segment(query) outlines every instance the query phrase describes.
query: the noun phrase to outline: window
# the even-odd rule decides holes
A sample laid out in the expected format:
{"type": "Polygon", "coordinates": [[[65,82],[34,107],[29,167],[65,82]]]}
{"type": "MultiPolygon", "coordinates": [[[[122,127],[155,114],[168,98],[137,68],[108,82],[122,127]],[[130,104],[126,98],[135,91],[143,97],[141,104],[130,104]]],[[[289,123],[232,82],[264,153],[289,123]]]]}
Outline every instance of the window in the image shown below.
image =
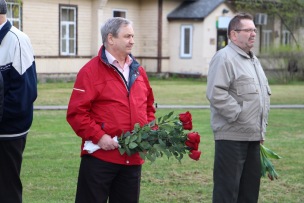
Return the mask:
{"type": "Polygon", "coordinates": [[[272,37],[271,39],[272,30],[262,30],[262,46],[266,51],[269,50],[271,43],[272,37]]]}
{"type": "Polygon", "coordinates": [[[181,39],[180,56],[183,58],[191,58],[192,56],[192,29],[193,29],[191,25],[185,25],[181,27],[181,39]]]}
{"type": "Polygon", "coordinates": [[[7,17],[8,19],[12,24],[14,26],[21,30],[21,7],[19,3],[13,2],[7,2],[7,17]]]}
{"type": "Polygon", "coordinates": [[[77,18],[77,7],[75,6],[60,6],[60,55],[76,55],[76,44],[77,38],[76,40],[77,18]]]}
{"type": "Polygon", "coordinates": [[[282,33],[282,45],[289,45],[290,43],[290,36],[291,38],[290,33],[288,30],[283,30],[282,33]]]}
{"type": "Polygon", "coordinates": [[[113,10],[113,17],[119,17],[126,18],[126,11],[122,10],[113,10]]]}

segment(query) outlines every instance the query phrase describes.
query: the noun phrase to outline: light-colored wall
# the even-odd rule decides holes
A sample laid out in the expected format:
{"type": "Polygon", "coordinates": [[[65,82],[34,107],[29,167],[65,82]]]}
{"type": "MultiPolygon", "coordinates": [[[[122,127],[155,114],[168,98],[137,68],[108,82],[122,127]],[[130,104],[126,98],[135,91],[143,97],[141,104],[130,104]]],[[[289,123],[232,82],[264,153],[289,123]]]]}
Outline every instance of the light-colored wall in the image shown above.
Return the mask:
{"type": "Polygon", "coordinates": [[[143,0],[140,2],[140,6],[138,11],[139,15],[140,16],[138,21],[139,25],[139,34],[137,40],[138,53],[134,53],[135,55],[142,56],[152,56],[156,57],[157,55],[157,48],[158,26],[158,10],[157,1],[153,0],[143,0]]]}
{"type": "Polygon", "coordinates": [[[281,42],[281,36],[282,38],[281,34],[282,28],[281,20],[277,17],[275,15],[274,20],[273,29],[274,45],[275,47],[280,46],[281,42]]]}
{"type": "MultiPolygon", "coordinates": [[[[93,56],[97,55],[99,49],[102,44],[100,29],[107,19],[113,17],[113,10],[117,9],[126,11],[127,18],[134,22],[135,40],[135,44],[132,53],[135,56],[157,57],[157,0],[128,0],[127,4],[125,0],[91,0],[87,1],[79,0],[24,0],[23,5],[23,10],[24,16],[23,31],[27,33],[31,39],[35,51],[37,68],[38,73],[78,72],[81,67],[93,56]],[[77,5],[78,11],[78,42],[77,46],[78,50],[78,55],[74,58],[63,58],[59,56],[59,4],[77,5]],[[48,12],[45,12],[45,8],[48,8],[48,12]],[[28,15],[34,13],[36,15],[28,15]],[[44,19],[38,21],[36,19],[44,19]]],[[[157,60],[141,60],[143,66],[152,72],[156,71],[157,60]]]]}
{"type": "MultiPolygon", "coordinates": [[[[162,72],[169,72],[170,68],[170,61],[172,60],[171,56],[172,56],[171,52],[171,48],[172,44],[170,42],[171,40],[176,34],[171,35],[173,34],[170,32],[170,24],[171,24],[167,19],[167,15],[173,11],[176,8],[183,2],[182,0],[176,1],[178,0],[165,0],[167,1],[163,1],[163,14],[162,19],[163,17],[162,34],[162,56],[165,57],[169,57],[169,59],[163,59],[161,63],[162,65],[162,72]]],[[[174,42],[177,43],[178,41],[174,42]]]]}
{"type": "Polygon", "coordinates": [[[37,73],[77,73],[83,65],[84,65],[91,59],[89,58],[39,58],[37,59],[36,60],[36,65],[37,73]]]}
{"type": "Polygon", "coordinates": [[[24,0],[23,3],[23,30],[30,38],[36,55],[43,55],[56,56],[58,55],[59,31],[58,21],[59,16],[59,12],[58,3],[56,4],[51,0],[40,0],[42,1],[34,0],[24,0]],[[48,8],[48,12],[46,12],[46,8],[48,8]]]}
{"type": "Polygon", "coordinates": [[[226,4],[222,3],[212,12],[205,18],[203,25],[203,30],[204,30],[202,47],[203,49],[201,57],[202,57],[202,65],[200,73],[203,75],[207,75],[208,74],[209,64],[212,58],[216,52],[217,46],[217,33],[216,22],[219,17],[224,15],[222,13],[223,9],[229,10],[230,11],[226,14],[224,16],[233,18],[234,14],[235,14],[226,4]],[[215,43],[211,43],[212,39],[215,43]]]}
{"type": "Polygon", "coordinates": [[[37,73],[61,73],[78,72],[81,67],[85,64],[92,55],[96,55],[96,53],[92,53],[92,27],[92,1],[72,0],[23,0],[23,31],[30,37],[36,57],[37,55],[36,62],[37,73]],[[77,21],[78,35],[77,45],[78,49],[78,58],[61,58],[59,55],[59,4],[77,5],[78,13],[77,21]]]}
{"type": "Polygon", "coordinates": [[[125,0],[108,0],[107,4],[104,6],[103,11],[103,16],[102,23],[100,27],[104,24],[106,20],[112,17],[113,17],[113,10],[122,10],[126,11],[126,18],[130,20],[134,23],[133,28],[135,33],[135,41],[136,45],[133,48],[132,52],[134,55],[139,53],[139,46],[137,46],[138,42],[138,38],[136,35],[140,34],[139,33],[139,25],[140,19],[138,9],[139,11],[139,1],[137,0],[128,0],[127,4],[125,0]]]}
{"type": "Polygon", "coordinates": [[[137,43],[135,46],[139,48],[137,53],[134,51],[134,55],[139,57],[139,61],[144,68],[149,72],[157,72],[157,59],[148,59],[144,57],[157,57],[157,50],[158,28],[158,9],[157,0],[141,0],[139,6],[138,12],[140,17],[139,18],[139,34],[137,38],[136,37],[137,43]]]}
{"type": "MultiPolygon", "coordinates": [[[[135,40],[135,45],[132,52],[134,56],[138,56],[141,64],[145,67],[148,72],[157,72],[157,59],[158,15],[158,0],[128,0],[127,5],[125,0],[92,0],[88,1],[78,0],[24,0],[23,5],[23,30],[28,34],[31,39],[36,55],[39,56],[36,60],[38,73],[65,72],[78,72],[81,67],[90,59],[90,56],[95,56],[102,44],[100,29],[104,22],[113,15],[113,10],[117,9],[126,11],[127,15],[126,17],[134,22],[135,40]],[[78,58],[59,58],[59,4],[77,5],[78,11],[78,58]],[[153,59],[140,59],[143,57],[156,57],[153,59]],[[48,8],[48,12],[45,12],[45,8],[48,8]],[[28,15],[32,13],[36,15],[28,15]]],[[[206,74],[206,67],[215,51],[217,45],[210,45],[210,38],[216,36],[216,33],[213,14],[207,17],[204,22],[168,22],[167,15],[175,9],[182,1],[168,0],[163,2],[162,27],[162,56],[171,58],[162,60],[162,72],[169,72],[197,74],[206,74]],[[193,55],[192,59],[182,59],[179,57],[180,37],[180,23],[185,24],[193,24],[193,55]]],[[[223,6],[219,6],[215,11],[220,13],[223,6]]]]}
{"type": "MultiPolygon", "coordinates": [[[[132,53],[146,70],[148,72],[157,72],[157,61],[156,57],[158,56],[157,48],[158,44],[158,1],[156,0],[128,0],[128,4],[125,3],[125,0],[109,0],[105,6],[103,10],[103,15],[104,19],[103,22],[108,18],[112,17],[112,13],[114,9],[125,10],[127,14],[127,18],[133,22],[133,26],[135,34],[135,44],[133,48],[132,53]],[[150,59],[151,56],[154,59],[150,59]]],[[[167,0],[163,1],[162,28],[162,57],[169,57],[170,54],[168,40],[170,35],[169,32],[169,23],[167,20],[167,15],[177,7],[183,0],[167,0]]],[[[169,60],[165,58],[162,62],[162,71],[167,73],[169,66],[169,60]]]]}
{"type": "Polygon", "coordinates": [[[83,56],[88,56],[92,55],[91,50],[91,35],[92,27],[91,23],[92,19],[92,1],[70,0],[24,0],[23,5],[23,31],[28,34],[31,39],[33,46],[36,55],[43,56],[58,56],[59,52],[59,4],[77,5],[78,9],[78,51],[78,55],[83,56]]]}
{"type": "MultiPolygon", "coordinates": [[[[23,0],[23,31],[28,34],[32,42],[35,53],[38,73],[57,73],[61,72],[66,73],[72,72],[77,73],[84,64],[89,61],[91,57],[97,55],[99,49],[102,43],[100,28],[108,18],[112,17],[114,9],[124,10],[127,14],[127,18],[134,22],[135,44],[132,53],[145,68],[149,72],[157,72],[157,65],[158,13],[158,0],[54,0],[23,0]],[[77,57],[64,57],[59,56],[59,4],[77,5],[78,11],[78,18],[77,22],[78,32],[78,53],[77,57]]],[[[161,72],[207,75],[209,63],[216,50],[216,38],[217,32],[215,24],[217,18],[222,15],[222,10],[225,8],[231,11],[226,16],[233,16],[234,14],[224,3],[219,6],[202,21],[175,21],[169,22],[166,16],[181,4],[184,0],[164,0],[162,10],[162,57],[168,58],[161,61],[162,68],[161,72]],[[181,25],[193,25],[193,46],[191,59],[180,58],[181,29],[181,25]]],[[[253,51],[258,55],[259,47],[259,35],[256,36],[256,44],[253,51]]]]}
{"type": "MultiPolygon", "coordinates": [[[[216,52],[217,32],[216,25],[216,21],[219,16],[222,16],[222,11],[224,8],[230,10],[225,4],[221,4],[211,13],[202,21],[172,21],[170,24],[170,37],[171,35],[170,44],[170,57],[169,72],[185,74],[206,75],[208,71],[209,63],[211,59],[216,52]],[[181,25],[193,25],[192,41],[192,58],[180,58],[181,34],[181,25]]],[[[233,16],[233,12],[231,11],[225,16],[233,16]]]]}
{"type": "Polygon", "coordinates": [[[195,67],[198,65],[194,65],[200,60],[195,52],[199,50],[201,45],[200,45],[202,37],[198,37],[199,33],[203,33],[202,26],[202,22],[186,21],[173,21],[171,22],[170,23],[170,59],[168,72],[175,73],[191,74],[195,73],[199,73],[199,67],[195,67]],[[190,58],[181,58],[180,56],[181,40],[181,26],[185,26],[183,25],[188,25],[193,26],[192,31],[192,57],[190,58]]]}
{"type": "MultiPolygon", "coordinates": [[[[135,56],[150,57],[154,57],[153,59],[149,59],[145,58],[138,61],[143,65],[147,72],[157,72],[157,66],[158,66],[156,57],[158,56],[158,9],[158,0],[141,0],[140,3],[139,13],[141,17],[140,18],[140,33],[138,45],[134,46],[140,46],[139,53],[135,53],[135,56]]],[[[181,4],[182,0],[167,0],[163,1],[162,10],[162,30],[161,43],[162,49],[161,53],[162,57],[168,58],[170,55],[170,47],[168,42],[170,38],[169,27],[169,23],[166,16],[181,4]]],[[[161,72],[168,72],[169,68],[169,59],[161,59],[161,72]]]]}

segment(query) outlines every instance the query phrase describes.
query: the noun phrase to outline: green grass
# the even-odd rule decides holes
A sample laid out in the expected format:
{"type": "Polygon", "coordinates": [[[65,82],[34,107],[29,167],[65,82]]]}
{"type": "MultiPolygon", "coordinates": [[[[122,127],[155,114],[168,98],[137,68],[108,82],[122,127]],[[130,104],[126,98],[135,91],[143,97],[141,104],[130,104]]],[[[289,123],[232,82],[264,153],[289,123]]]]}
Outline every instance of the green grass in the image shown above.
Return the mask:
{"type": "MultiPolygon", "coordinates": [[[[151,85],[153,89],[155,98],[155,102],[161,105],[166,105],[170,104],[175,105],[179,105],[183,104],[190,105],[208,105],[209,103],[206,98],[206,82],[198,79],[186,79],[164,80],[156,80],[151,80],[151,85]]],[[[38,85],[38,98],[34,105],[67,105],[72,91],[73,83],[43,83],[38,85]]],[[[295,84],[281,85],[270,85],[272,91],[271,100],[271,104],[304,104],[304,82],[300,83],[300,82],[295,84]]]]}
{"type": "MultiPolygon", "coordinates": [[[[24,157],[21,176],[24,188],[24,203],[69,203],[74,201],[80,157],[80,139],[74,133],[65,120],[66,111],[35,111],[34,120],[31,130],[28,136],[24,157]]],[[[199,132],[201,136],[200,149],[202,153],[200,161],[194,161],[187,157],[183,159],[181,164],[175,159],[160,158],[152,165],[148,160],[143,166],[140,202],[145,203],[206,203],[211,202],[212,192],[212,174],[214,150],[214,144],[213,137],[209,122],[209,110],[191,110],[193,121],[194,130],[199,132]]],[[[272,160],[280,176],[278,180],[270,181],[266,177],[262,179],[259,203],[299,203],[304,201],[304,175],[303,171],[304,167],[303,151],[304,139],[304,110],[300,109],[283,110],[277,109],[272,109],[270,114],[267,138],[265,145],[283,157],[281,160],[272,160]]],[[[204,99],[205,83],[197,80],[170,81],[158,80],[152,80],[152,84],[158,104],[201,104],[204,99]]],[[[71,83],[56,84],[52,83],[39,84],[39,98],[36,105],[67,105],[72,85],[71,83]]],[[[276,85],[272,87],[273,95],[279,95],[274,100],[281,104],[303,104],[304,99],[303,92],[304,85],[298,84],[296,85],[276,85]],[[292,93],[294,89],[296,93],[292,93]]],[[[156,114],[160,116],[172,110],[159,109],[156,114]]],[[[177,109],[175,113],[183,112],[188,109],[177,109]]]]}

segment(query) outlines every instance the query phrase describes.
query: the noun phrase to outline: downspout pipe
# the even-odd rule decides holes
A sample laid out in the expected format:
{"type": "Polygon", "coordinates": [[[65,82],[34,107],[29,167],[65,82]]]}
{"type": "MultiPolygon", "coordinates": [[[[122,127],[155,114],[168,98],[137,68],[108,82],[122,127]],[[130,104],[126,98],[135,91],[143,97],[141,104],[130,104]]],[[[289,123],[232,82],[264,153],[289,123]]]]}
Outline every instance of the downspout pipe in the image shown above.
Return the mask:
{"type": "Polygon", "coordinates": [[[162,39],[162,21],[163,5],[163,0],[158,0],[158,29],[157,46],[157,73],[161,73],[162,71],[162,39]]]}

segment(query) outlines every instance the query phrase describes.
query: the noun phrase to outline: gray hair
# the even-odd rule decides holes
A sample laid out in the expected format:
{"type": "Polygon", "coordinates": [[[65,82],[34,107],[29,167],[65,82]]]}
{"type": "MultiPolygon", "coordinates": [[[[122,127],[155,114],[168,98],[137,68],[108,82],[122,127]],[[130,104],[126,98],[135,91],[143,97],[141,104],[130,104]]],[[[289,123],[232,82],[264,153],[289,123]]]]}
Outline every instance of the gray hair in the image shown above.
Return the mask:
{"type": "Polygon", "coordinates": [[[107,46],[107,38],[109,34],[111,34],[115,37],[117,37],[121,27],[124,26],[132,25],[132,22],[129,20],[125,18],[117,17],[112,18],[108,19],[102,27],[101,30],[102,42],[106,48],[107,46]]]}
{"type": "Polygon", "coordinates": [[[6,14],[7,12],[7,4],[5,0],[0,0],[0,14],[6,14]]]}

